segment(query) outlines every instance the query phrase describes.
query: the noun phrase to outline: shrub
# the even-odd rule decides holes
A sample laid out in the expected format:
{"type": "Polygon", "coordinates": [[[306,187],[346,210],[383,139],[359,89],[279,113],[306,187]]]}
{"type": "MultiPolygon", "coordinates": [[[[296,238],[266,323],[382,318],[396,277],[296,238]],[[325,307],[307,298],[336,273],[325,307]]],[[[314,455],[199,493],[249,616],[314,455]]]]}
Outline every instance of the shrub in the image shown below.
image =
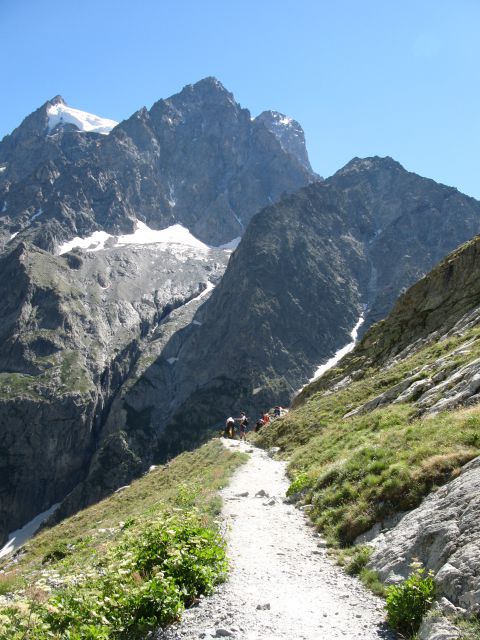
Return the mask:
{"type": "Polygon", "coordinates": [[[432,604],[435,594],[435,585],[432,573],[428,572],[418,563],[413,563],[411,575],[399,585],[392,585],[387,588],[386,597],[387,620],[392,627],[408,637],[412,637],[417,632],[423,617],[432,604]]]}
{"type": "Polygon", "coordinates": [[[121,543],[113,547],[97,565],[85,571],[72,583],[50,596],[48,592],[41,592],[36,600],[19,602],[2,610],[0,616],[0,640],[48,640],[61,637],[71,640],[105,640],[142,638],[158,625],[164,625],[178,618],[184,607],[190,605],[197,595],[211,593],[215,585],[226,577],[227,566],[224,544],[216,531],[203,525],[196,512],[184,512],[180,515],[171,516],[149,523],[134,531],[127,530],[121,543]]]}
{"type": "Polygon", "coordinates": [[[311,479],[307,473],[299,473],[290,485],[287,491],[287,496],[294,495],[301,492],[305,489],[309,488],[311,484],[311,479]]]}

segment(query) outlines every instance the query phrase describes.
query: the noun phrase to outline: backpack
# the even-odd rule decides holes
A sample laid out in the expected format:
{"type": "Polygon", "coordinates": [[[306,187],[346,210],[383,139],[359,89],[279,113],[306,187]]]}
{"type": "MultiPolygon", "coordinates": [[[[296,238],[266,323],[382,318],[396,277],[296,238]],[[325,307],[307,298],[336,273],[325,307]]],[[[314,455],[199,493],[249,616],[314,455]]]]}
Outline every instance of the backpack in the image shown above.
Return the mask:
{"type": "Polygon", "coordinates": [[[243,420],[243,424],[246,428],[248,426],[249,422],[247,417],[246,416],[243,420]]]}

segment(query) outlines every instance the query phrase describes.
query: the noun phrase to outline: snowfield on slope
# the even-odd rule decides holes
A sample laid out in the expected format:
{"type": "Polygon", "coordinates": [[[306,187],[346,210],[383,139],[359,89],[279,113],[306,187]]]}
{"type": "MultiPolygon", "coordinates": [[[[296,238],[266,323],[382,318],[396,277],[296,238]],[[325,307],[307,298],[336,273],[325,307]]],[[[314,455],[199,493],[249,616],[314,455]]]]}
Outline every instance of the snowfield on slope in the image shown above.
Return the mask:
{"type": "Polygon", "coordinates": [[[176,247],[179,252],[184,247],[193,248],[203,252],[207,252],[210,248],[191,234],[188,229],[179,224],[171,225],[170,227],[160,230],[151,229],[144,223],[140,221],[136,221],[136,227],[134,233],[117,236],[114,236],[104,231],[97,231],[85,238],[76,237],[71,240],[60,245],[57,251],[58,255],[66,253],[77,247],[84,249],[88,252],[97,251],[108,248],[110,246],[116,247],[130,245],[137,245],[160,244],[166,247],[176,247]],[[106,245],[109,240],[112,244],[106,245]]]}
{"type": "Polygon", "coordinates": [[[103,118],[91,113],[69,107],[61,101],[48,107],[47,111],[48,117],[48,126],[50,131],[60,124],[72,124],[81,131],[99,133],[107,136],[113,128],[119,123],[111,119],[103,118]]]}
{"type": "Polygon", "coordinates": [[[224,500],[223,516],[231,568],[229,579],[212,597],[201,599],[199,605],[185,612],[181,623],[157,633],[156,640],[191,640],[200,638],[229,637],[245,640],[332,640],[338,638],[353,640],[393,639],[397,636],[385,626],[383,603],[364,588],[358,580],[347,575],[327,557],[324,541],[306,525],[303,513],[283,500],[289,483],[285,475],[285,463],[273,460],[265,452],[244,443],[224,440],[225,447],[250,452],[250,460],[237,471],[230,485],[221,493],[224,500]]]}

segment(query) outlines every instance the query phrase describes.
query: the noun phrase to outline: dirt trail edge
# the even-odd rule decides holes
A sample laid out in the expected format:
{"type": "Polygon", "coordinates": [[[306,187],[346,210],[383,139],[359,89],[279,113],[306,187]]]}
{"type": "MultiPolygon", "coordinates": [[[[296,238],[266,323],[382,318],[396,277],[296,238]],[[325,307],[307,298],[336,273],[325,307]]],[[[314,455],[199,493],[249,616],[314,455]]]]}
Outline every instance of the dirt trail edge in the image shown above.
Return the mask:
{"type": "Polygon", "coordinates": [[[229,486],[222,491],[224,502],[223,511],[231,569],[229,579],[212,597],[202,598],[199,605],[185,612],[181,623],[157,634],[155,638],[168,640],[230,637],[244,640],[283,639],[295,640],[370,639],[392,639],[397,636],[385,626],[382,601],[366,590],[357,579],[348,576],[327,557],[322,539],[305,525],[305,516],[292,505],[282,502],[289,484],[285,474],[285,463],[273,460],[262,450],[240,442],[224,440],[225,446],[250,453],[250,459],[235,474],[229,486]]]}

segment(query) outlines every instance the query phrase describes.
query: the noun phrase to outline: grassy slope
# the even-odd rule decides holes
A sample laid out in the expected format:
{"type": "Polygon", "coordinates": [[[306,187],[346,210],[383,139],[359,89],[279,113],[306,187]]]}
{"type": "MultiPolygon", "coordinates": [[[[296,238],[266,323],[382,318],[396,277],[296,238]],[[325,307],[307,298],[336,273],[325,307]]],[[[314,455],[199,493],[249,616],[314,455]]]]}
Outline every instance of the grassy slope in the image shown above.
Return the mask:
{"type": "MultiPolygon", "coordinates": [[[[69,518],[53,528],[44,530],[25,545],[17,563],[12,564],[4,558],[5,573],[0,574],[0,593],[13,593],[17,616],[24,624],[31,612],[42,603],[46,604],[68,592],[73,583],[88,585],[89,581],[98,588],[98,579],[109,570],[108,562],[112,561],[119,581],[118,558],[126,549],[133,552],[143,544],[146,536],[159,531],[171,522],[179,523],[193,521],[199,526],[215,531],[215,519],[222,505],[217,491],[226,484],[231,474],[246,459],[244,454],[228,452],[218,441],[211,441],[198,450],[182,454],[166,465],[157,468],[134,482],[127,488],[69,518]]],[[[13,638],[11,629],[1,615],[13,616],[5,599],[0,605],[0,638],[13,638]]],[[[108,638],[125,637],[105,625],[104,635],[95,635],[96,631],[83,631],[79,638],[108,638]]],[[[23,632],[17,637],[28,638],[41,637],[38,623],[36,631],[23,632]]],[[[59,638],[70,637],[60,633],[51,637],[59,638]]],[[[65,613],[72,616],[71,607],[65,613]]],[[[184,553],[179,543],[179,554],[184,553]]]]}
{"type": "MultiPolygon", "coordinates": [[[[442,340],[426,347],[389,369],[372,368],[364,372],[362,377],[335,392],[329,391],[325,379],[308,387],[308,397],[284,418],[274,422],[262,431],[257,441],[262,446],[280,446],[284,455],[290,459],[289,474],[295,482],[293,490],[306,489],[305,501],[312,505],[311,518],[333,546],[346,546],[376,523],[395,513],[415,507],[432,488],[453,478],[464,463],[480,454],[480,406],[445,413],[423,419],[415,417],[416,409],[411,403],[391,405],[360,416],[342,419],[347,412],[383,392],[414,372],[426,377],[442,368],[455,368],[480,356],[480,331],[477,326],[461,336],[442,340]],[[472,342],[464,352],[455,353],[466,342],[472,342]],[[430,370],[420,371],[425,365],[431,365],[430,370]]],[[[337,380],[341,371],[337,369],[326,375],[337,380]]]]}

